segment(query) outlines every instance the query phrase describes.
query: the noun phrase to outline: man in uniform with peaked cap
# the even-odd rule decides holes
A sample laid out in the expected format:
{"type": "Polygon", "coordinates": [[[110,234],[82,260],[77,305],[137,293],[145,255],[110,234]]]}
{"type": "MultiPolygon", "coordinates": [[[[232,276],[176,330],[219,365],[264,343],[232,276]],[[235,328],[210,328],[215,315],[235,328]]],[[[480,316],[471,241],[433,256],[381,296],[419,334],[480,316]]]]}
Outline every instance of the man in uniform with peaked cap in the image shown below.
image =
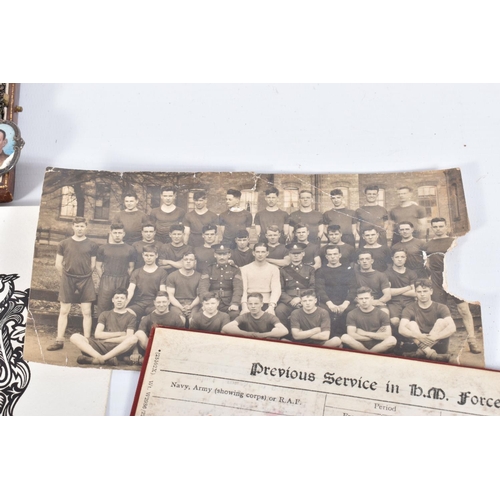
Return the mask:
{"type": "Polygon", "coordinates": [[[241,273],[240,269],[236,265],[228,263],[231,253],[230,245],[222,244],[211,245],[215,255],[216,263],[208,266],[206,272],[202,274],[198,290],[200,298],[207,292],[218,292],[220,300],[219,310],[229,314],[231,320],[235,319],[239,314],[243,288],[241,273]]]}

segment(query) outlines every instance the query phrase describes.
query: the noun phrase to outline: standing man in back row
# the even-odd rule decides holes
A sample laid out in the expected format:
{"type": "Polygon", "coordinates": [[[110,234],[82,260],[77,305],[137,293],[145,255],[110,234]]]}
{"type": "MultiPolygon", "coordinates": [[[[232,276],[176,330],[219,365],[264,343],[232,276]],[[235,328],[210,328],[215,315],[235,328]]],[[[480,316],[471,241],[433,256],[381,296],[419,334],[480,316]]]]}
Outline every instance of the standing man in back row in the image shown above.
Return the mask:
{"type": "Polygon", "coordinates": [[[142,211],[138,209],[138,199],[136,193],[132,192],[126,192],[123,196],[123,200],[124,210],[122,210],[115,215],[113,219],[113,223],[122,224],[125,232],[124,243],[132,245],[142,239],[142,231],[143,225],[149,221],[149,217],[142,211]]]}
{"type": "MultiPolygon", "coordinates": [[[[368,185],[364,191],[366,200],[363,206],[359,207],[355,213],[357,221],[357,232],[361,236],[366,228],[376,227],[379,231],[379,243],[382,245],[387,245],[387,231],[389,223],[388,211],[377,203],[379,188],[377,185],[368,185]]],[[[360,248],[366,244],[361,237],[359,244],[360,248]]]]}
{"type": "Polygon", "coordinates": [[[298,226],[304,225],[307,227],[310,240],[313,243],[320,243],[324,231],[323,216],[319,211],[313,209],[313,196],[312,191],[306,190],[302,190],[299,194],[299,210],[291,213],[289,221],[290,231],[290,235],[289,239],[297,235],[295,232],[298,226]]]}
{"type": "Polygon", "coordinates": [[[272,226],[277,226],[281,234],[280,243],[284,244],[289,233],[289,214],[285,211],[280,209],[278,204],[279,200],[279,190],[273,186],[265,191],[266,208],[258,212],[255,216],[255,227],[258,238],[263,242],[268,228],[272,226]]]}
{"type": "Polygon", "coordinates": [[[175,224],[181,224],[185,216],[185,210],[178,207],[175,204],[177,193],[176,187],[171,186],[163,186],[161,189],[161,206],[153,209],[150,214],[151,221],[155,224],[156,232],[156,238],[159,242],[168,243],[172,240],[169,238],[170,227],[175,224]]]}
{"type": "Polygon", "coordinates": [[[228,208],[227,210],[219,215],[219,224],[222,236],[222,244],[231,246],[231,248],[235,248],[235,239],[237,236],[238,232],[244,230],[249,231],[252,225],[252,214],[243,207],[240,206],[242,193],[238,190],[234,189],[228,189],[226,196],[226,204],[228,208]]]}
{"type": "MultiPolygon", "coordinates": [[[[203,227],[208,225],[215,226],[218,221],[218,216],[207,208],[207,194],[204,190],[194,191],[193,196],[194,210],[188,212],[184,219],[184,243],[194,248],[200,247],[204,245],[203,232],[203,227]]],[[[215,229],[217,234],[217,226],[215,229]]]]}
{"type": "Polygon", "coordinates": [[[397,189],[400,204],[391,210],[389,215],[392,222],[393,233],[392,244],[398,243],[401,239],[398,229],[398,224],[404,221],[413,223],[414,231],[413,237],[418,238],[424,238],[427,227],[427,219],[425,209],[412,200],[412,188],[404,186],[397,189]]]}
{"type": "Polygon", "coordinates": [[[334,189],[330,192],[330,196],[333,206],[333,208],[325,212],[323,216],[323,222],[325,226],[334,225],[340,226],[342,235],[342,241],[354,247],[359,239],[357,231],[357,221],[354,211],[346,207],[343,193],[341,189],[334,189]]]}

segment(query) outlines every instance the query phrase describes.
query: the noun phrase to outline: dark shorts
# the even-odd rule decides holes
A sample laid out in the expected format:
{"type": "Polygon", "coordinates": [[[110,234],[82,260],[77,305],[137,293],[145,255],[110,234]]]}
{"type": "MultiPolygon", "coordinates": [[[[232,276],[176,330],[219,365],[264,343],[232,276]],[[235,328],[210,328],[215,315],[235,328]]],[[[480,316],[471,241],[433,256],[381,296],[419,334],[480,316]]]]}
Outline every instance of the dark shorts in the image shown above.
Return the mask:
{"type": "Polygon", "coordinates": [[[143,316],[149,314],[154,311],[155,307],[153,302],[143,301],[144,302],[139,302],[128,305],[127,309],[128,308],[136,314],[139,325],[139,323],[143,316]]]}
{"type": "MultiPolygon", "coordinates": [[[[93,338],[89,338],[89,343],[100,355],[104,355],[111,351],[114,348],[119,344],[105,342],[101,340],[97,340],[93,338]]],[[[129,352],[133,351],[133,346],[132,346],[129,351],[129,352]]],[[[83,353],[81,353],[85,355],[87,354],[83,353]]]]}
{"type": "MultiPolygon", "coordinates": [[[[398,339],[398,353],[413,352],[417,350],[418,346],[411,340],[399,334],[396,334],[396,338],[398,339]]],[[[442,339],[431,347],[436,351],[437,354],[447,354],[449,347],[450,337],[446,338],[447,339],[442,339]]]]}
{"type": "Polygon", "coordinates": [[[104,311],[112,309],[113,307],[112,299],[116,290],[121,288],[123,289],[127,289],[129,284],[129,276],[110,276],[103,274],[101,277],[97,301],[97,315],[104,311]]]}
{"type": "Polygon", "coordinates": [[[387,305],[390,314],[390,318],[394,318],[396,317],[400,319],[401,319],[402,315],[402,313],[407,304],[405,305],[401,303],[394,303],[388,302],[387,305]]]}
{"type": "Polygon", "coordinates": [[[359,341],[361,344],[369,350],[370,350],[382,341],[380,340],[371,340],[367,341],[359,341]]]}
{"type": "Polygon", "coordinates": [[[451,303],[458,304],[465,302],[464,300],[454,296],[443,289],[438,287],[434,286],[432,296],[432,301],[438,302],[445,305],[450,301],[451,303]]]}
{"type": "Polygon", "coordinates": [[[95,287],[91,276],[83,277],[77,277],[69,276],[63,273],[61,280],[58,300],[63,303],[67,303],[71,304],[76,303],[92,303],[96,298],[95,287]]]}

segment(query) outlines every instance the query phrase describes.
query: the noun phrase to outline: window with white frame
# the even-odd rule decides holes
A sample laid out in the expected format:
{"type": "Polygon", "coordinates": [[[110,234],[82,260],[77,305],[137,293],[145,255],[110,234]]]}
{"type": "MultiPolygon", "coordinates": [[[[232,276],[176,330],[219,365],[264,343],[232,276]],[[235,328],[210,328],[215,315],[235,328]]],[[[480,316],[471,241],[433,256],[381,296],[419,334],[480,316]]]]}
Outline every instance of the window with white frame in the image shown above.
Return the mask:
{"type": "Polygon", "coordinates": [[[258,191],[251,189],[249,190],[242,190],[241,193],[242,193],[240,206],[249,211],[254,217],[257,212],[258,206],[258,191]]]}
{"type": "Polygon", "coordinates": [[[283,189],[281,197],[282,197],[282,209],[290,214],[290,213],[299,209],[299,188],[292,188],[290,189],[283,189]]]}
{"type": "Polygon", "coordinates": [[[74,218],[77,214],[77,200],[73,186],[62,186],[62,193],[61,200],[60,215],[61,217],[74,218]]]}

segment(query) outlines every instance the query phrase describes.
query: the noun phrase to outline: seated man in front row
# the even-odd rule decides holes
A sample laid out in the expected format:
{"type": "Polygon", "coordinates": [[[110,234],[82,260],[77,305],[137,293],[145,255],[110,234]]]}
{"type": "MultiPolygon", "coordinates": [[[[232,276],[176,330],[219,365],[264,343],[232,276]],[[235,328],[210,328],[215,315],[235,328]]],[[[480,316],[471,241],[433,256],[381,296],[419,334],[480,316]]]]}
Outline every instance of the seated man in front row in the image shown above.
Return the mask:
{"type": "Polygon", "coordinates": [[[318,301],[315,290],[311,289],[301,290],[300,297],[302,308],[292,311],[290,318],[291,332],[294,340],[301,343],[331,347],[340,347],[341,341],[339,337],[333,337],[330,339],[331,334],[330,329],[330,320],[329,313],[324,309],[317,307],[318,301]]]}
{"type": "Polygon", "coordinates": [[[193,330],[199,330],[220,333],[223,327],[231,321],[228,313],[219,310],[220,301],[219,294],[216,292],[211,291],[200,294],[200,300],[202,307],[201,311],[194,313],[190,322],[189,328],[193,330]]]}
{"type": "Polygon", "coordinates": [[[415,352],[407,354],[411,357],[424,358],[439,361],[448,362],[450,358],[448,351],[450,337],[457,329],[447,306],[431,300],[433,290],[431,281],[427,279],[417,279],[414,284],[417,301],[407,306],[403,311],[399,327],[399,334],[412,340],[418,348],[415,352]]]}
{"type": "Polygon", "coordinates": [[[343,344],[355,350],[359,351],[379,353],[384,353],[388,351],[396,345],[397,341],[395,337],[391,335],[390,321],[388,314],[381,309],[373,305],[374,300],[372,290],[367,287],[361,287],[357,289],[356,298],[358,304],[358,308],[354,309],[348,313],[346,322],[347,326],[347,333],[340,338],[343,344]]]}
{"type": "Polygon", "coordinates": [[[99,315],[98,322],[94,335],[95,338],[87,338],[83,335],[79,334],[74,334],[70,337],[70,341],[82,351],[82,355],[78,356],[77,361],[78,364],[84,364],[101,365],[106,364],[116,366],[118,363],[117,356],[124,354],[133,349],[137,342],[137,337],[133,336],[136,323],[136,316],[126,309],[127,298],[127,289],[117,289],[112,297],[113,309],[108,311],[104,311],[99,315]]]}
{"type": "MultiPolygon", "coordinates": [[[[154,300],[154,310],[149,314],[143,317],[140,322],[138,329],[135,334],[138,341],[138,345],[144,353],[147,347],[151,330],[156,325],[184,328],[185,324],[185,318],[177,311],[173,311],[169,310],[170,302],[167,291],[158,291],[154,300]]],[[[139,350],[135,349],[133,353],[130,357],[131,364],[140,364],[142,361],[142,355],[139,354],[139,350]]]]}
{"type": "Polygon", "coordinates": [[[247,300],[247,305],[249,312],[239,316],[233,321],[225,325],[222,329],[222,333],[225,333],[242,336],[258,338],[271,338],[278,339],[287,335],[289,330],[282,324],[276,316],[262,310],[264,304],[262,294],[258,292],[248,293],[247,300]]]}

